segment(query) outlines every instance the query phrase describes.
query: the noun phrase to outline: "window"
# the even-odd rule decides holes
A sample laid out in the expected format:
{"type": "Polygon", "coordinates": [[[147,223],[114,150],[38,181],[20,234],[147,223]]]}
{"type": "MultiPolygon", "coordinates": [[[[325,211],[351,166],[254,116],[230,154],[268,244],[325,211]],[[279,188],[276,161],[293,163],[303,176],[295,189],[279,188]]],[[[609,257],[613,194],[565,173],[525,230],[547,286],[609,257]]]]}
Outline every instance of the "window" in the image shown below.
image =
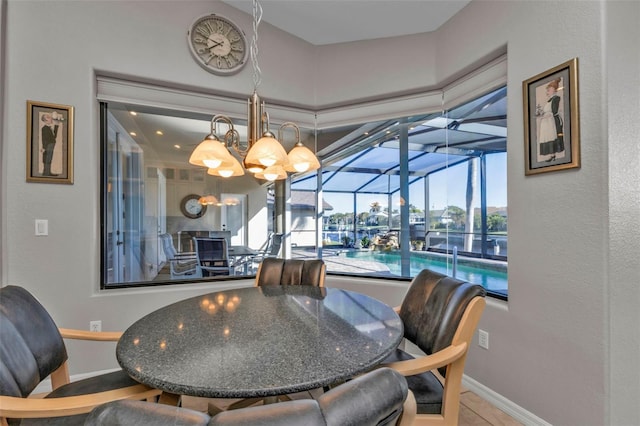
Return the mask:
{"type": "MultiPolygon", "coordinates": [[[[249,175],[226,179],[208,175],[205,169],[188,164],[188,159],[193,149],[210,131],[211,115],[199,114],[113,102],[102,102],[101,106],[102,150],[103,171],[101,281],[102,288],[107,288],[227,279],[254,275],[255,266],[239,247],[258,249],[265,244],[271,228],[267,227],[269,211],[264,201],[267,196],[267,185],[249,175]],[[229,272],[217,271],[214,278],[197,264],[195,238],[218,237],[226,238],[229,246],[229,272]],[[204,195],[216,196],[217,204],[203,206],[197,202],[204,195]]],[[[246,134],[246,123],[237,119],[237,129],[246,134]]],[[[305,139],[314,133],[301,129],[305,139]]]]}
{"type": "MultiPolygon", "coordinates": [[[[119,103],[108,93],[101,98],[101,93],[117,86],[116,95],[126,88],[138,94],[130,99],[170,97],[173,92],[99,78],[98,90],[101,107],[102,177],[101,234],[101,283],[103,288],[177,283],[251,276],[257,266],[241,256],[229,255],[231,267],[228,275],[205,277],[195,264],[195,238],[222,235],[231,247],[264,248],[273,232],[284,232],[283,253],[288,257],[323,256],[330,272],[410,279],[426,266],[483,285],[493,294],[507,297],[508,214],[506,195],[506,86],[480,94],[469,85],[485,86],[481,72],[440,94],[429,93],[426,111],[418,113],[415,102],[407,109],[398,107],[404,99],[389,101],[395,110],[413,110],[412,115],[389,119],[387,110],[374,114],[375,119],[365,119],[373,108],[355,106],[323,116],[323,124],[335,120],[336,125],[319,128],[309,112],[296,112],[296,117],[306,117],[306,128],[301,128],[301,139],[308,147],[318,147],[323,167],[316,172],[293,175],[289,183],[267,184],[250,175],[227,179],[211,176],[202,168],[188,165],[189,154],[210,130],[211,115],[194,112],[205,110],[224,114],[225,106],[241,115],[239,106],[221,97],[186,94],[154,104],[168,107],[148,107],[141,103],[119,103]],[[218,204],[203,206],[196,202],[203,195],[217,196],[218,204]],[[459,104],[449,105],[446,100],[449,90],[458,94],[459,104]],[[435,98],[443,105],[439,113],[435,98]]],[[[489,65],[491,81],[496,81],[496,75],[504,76],[506,61],[501,60],[489,65]]],[[[246,135],[246,123],[230,114],[240,135],[246,135]]],[[[286,108],[279,112],[288,115],[292,109],[286,108]]]]}
{"type": "MultiPolygon", "coordinates": [[[[451,275],[455,272],[458,277],[484,285],[491,293],[505,298],[507,294],[506,106],[506,86],[441,113],[368,123],[352,127],[347,133],[352,140],[341,139],[342,149],[323,158],[321,173],[321,188],[324,208],[321,223],[323,257],[327,263],[329,272],[379,276],[412,277],[426,267],[451,275]],[[336,256],[349,260],[333,261],[336,256]]],[[[318,177],[313,174],[294,178],[291,193],[314,191],[318,177]]],[[[294,255],[308,256],[313,247],[305,251],[302,243],[293,251],[294,255]]]]}

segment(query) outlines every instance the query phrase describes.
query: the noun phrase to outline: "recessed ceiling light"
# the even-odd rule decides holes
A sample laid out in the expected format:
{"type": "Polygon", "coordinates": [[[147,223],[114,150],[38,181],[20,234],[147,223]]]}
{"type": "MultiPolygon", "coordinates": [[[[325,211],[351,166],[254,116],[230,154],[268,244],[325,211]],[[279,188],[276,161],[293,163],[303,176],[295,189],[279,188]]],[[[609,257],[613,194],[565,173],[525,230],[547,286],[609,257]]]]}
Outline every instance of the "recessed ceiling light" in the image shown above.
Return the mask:
{"type": "Polygon", "coordinates": [[[130,111],[130,115],[135,116],[137,116],[137,112],[133,111],[130,111]]]}
{"type": "Polygon", "coordinates": [[[137,133],[132,131],[131,133],[130,131],[130,135],[135,137],[136,135],[137,137],[137,133]]]}
{"type": "Polygon", "coordinates": [[[181,149],[181,146],[179,144],[175,144],[173,145],[175,149],[181,149]]]}
{"type": "Polygon", "coordinates": [[[163,132],[161,130],[157,130],[156,133],[158,135],[163,135],[163,132]]]}

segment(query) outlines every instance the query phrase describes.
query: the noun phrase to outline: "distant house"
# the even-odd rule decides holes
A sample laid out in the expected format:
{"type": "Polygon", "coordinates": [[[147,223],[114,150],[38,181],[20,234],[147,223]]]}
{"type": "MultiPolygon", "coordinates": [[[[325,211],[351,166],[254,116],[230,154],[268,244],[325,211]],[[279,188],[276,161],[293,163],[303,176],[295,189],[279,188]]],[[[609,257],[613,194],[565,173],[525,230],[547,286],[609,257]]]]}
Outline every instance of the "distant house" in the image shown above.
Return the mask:
{"type": "MultiPolygon", "coordinates": [[[[315,246],[316,240],[315,229],[316,231],[316,220],[315,222],[316,210],[315,206],[316,198],[316,194],[312,191],[291,191],[291,199],[290,203],[291,213],[291,242],[293,246],[315,246]]],[[[333,207],[323,199],[323,211],[333,211],[333,207]]]]}

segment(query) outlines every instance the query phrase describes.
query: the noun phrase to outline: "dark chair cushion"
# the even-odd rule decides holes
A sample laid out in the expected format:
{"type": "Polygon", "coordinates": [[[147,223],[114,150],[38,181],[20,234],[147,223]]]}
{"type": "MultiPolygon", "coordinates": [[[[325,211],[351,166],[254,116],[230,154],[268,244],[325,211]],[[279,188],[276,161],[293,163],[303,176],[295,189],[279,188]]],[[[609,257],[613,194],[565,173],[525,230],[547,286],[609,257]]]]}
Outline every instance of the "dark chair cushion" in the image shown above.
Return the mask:
{"type": "MultiPolygon", "coordinates": [[[[407,383],[402,375],[388,368],[381,368],[339,386],[319,397],[317,401],[309,399],[289,401],[276,404],[257,406],[221,412],[209,420],[208,426],[285,426],[294,425],[317,426],[345,426],[394,425],[402,412],[403,404],[408,394],[407,383]]],[[[87,419],[87,426],[120,425],[204,425],[209,417],[204,414],[178,408],[142,402],[120,401],[100,406],[93,410],[87,419]]]]}
{"type": "Polygon", "coordinates": [[[211,418],[206,414],[195,411],[162,404],[153,404],[141,401],[134,401],[124,400],[105,404],[95,408],[87,417],[84,425],[89,426],[121,426],[125,425],[148,426],[206,426],[211,418]]]}
{"type": "MultiPolygon", "coordinates": [[[[443,389],[443,385],[433,373],[429,371],[421,374],[405,377],[409,388],[413,393],[416,400],[417,410],[417,414],[440,414],[442,409],[443,389]]],[[[386,363],[402,361],[414,359],[411,355],[399,349],[397,349],[382,362],[386,363]]]]}
{"type": "Polygon", "coordinates": [[[381,368],[347,382],[320,396],[318,402],[328,426],[362,426],[395,425],[403,409],[403,404],[408,394],[407,382],[401,374],[389,368],[381,368]]]}

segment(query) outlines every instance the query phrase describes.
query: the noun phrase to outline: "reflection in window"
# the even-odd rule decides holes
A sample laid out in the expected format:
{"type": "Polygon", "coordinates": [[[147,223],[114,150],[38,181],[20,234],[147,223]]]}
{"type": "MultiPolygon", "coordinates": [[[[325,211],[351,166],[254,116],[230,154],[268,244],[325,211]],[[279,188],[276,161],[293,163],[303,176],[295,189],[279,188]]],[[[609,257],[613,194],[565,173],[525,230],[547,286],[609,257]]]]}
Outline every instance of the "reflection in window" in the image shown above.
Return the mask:
{"type": "MultiPolygon", "coordinates": [[[[103,183],[102,216],[102,288],[124,286],[158,284],[207,280],[200,268],[194,267],[197,254],[194,238],[207,237],[228,239],[230,269],[222,276],[251,276],[257,267],[249,255],[249,249],[258,250],[267,240],[271,228],[267,226],[269,213],[273,211],[263,202],[267,196],[267,186],[249,174],[229,179],[208,175],[205,168],[189,165],[188,160],[191,152],[210,130],[210,116],[112,102],[101,104],[103,183]],[[204,206],[198,200],[206,195],[212,202],[204,206]]],[[[246,123],[240,121],[234,124],[243,138],[246,133],[246,123]]],[[[300,129],[303,142],[314,133],[300,129]]]]}

